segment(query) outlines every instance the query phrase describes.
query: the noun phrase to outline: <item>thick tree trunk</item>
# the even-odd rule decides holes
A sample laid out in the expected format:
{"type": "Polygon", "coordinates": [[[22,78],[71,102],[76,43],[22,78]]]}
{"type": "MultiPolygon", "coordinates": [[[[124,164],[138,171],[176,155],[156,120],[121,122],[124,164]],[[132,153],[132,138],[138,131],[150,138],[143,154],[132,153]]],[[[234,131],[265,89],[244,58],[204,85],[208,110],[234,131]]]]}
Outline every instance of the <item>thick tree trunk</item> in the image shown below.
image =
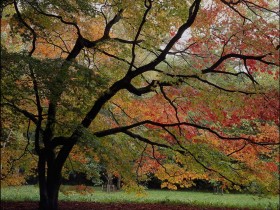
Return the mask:
{"type": "Polygon", "coordinates": [[[61,177],[57,177],[55,174],[55,176],[47,177],[47,178],[44,182],[40,182],[40,186],[39,184],[40,190],[40,195],[39,210],[57,210],[58,208],[58,198],[59,190],[61,182],[61,177]]]}
{"type": "Polygon", "coordinates": [[[51,210],[57,210],[58,208],[58,198],[59,190],[61,183],[61,176],[59,172],[58,174],[56,170],[54,173],[51,169],[52,172],[50,173],[48,173],[47,180],[47,186],[48,204],[48,209],[51,210]]]}
{"type": "Polygon", "coordinates": [[[58,208],[58,198],[59,190],[61,183],[61,170],[57,169],[53,163],[53,160],[47,160],[52,163],[48,163],[48,167],[46,171],[46,165],[47,161],[46,156],[43,150],[39,156],[38,168],[39,180],[39,187],[40,195],[39,210],[57,210],[58,208]]]}
{"type": "Polygon", "coordinates": [[[52,210],[57,210],[58,208],[58,198],[60,183],[53,183],[48,186],[49,190],[48,188],[48,197],[49,209],[52,210]]]}
{"type": "Polygon", "coordinates": [[[46,188],[42,189],[40,185],[40,195],[39,210],[57,210],[58,208],[58,197],[59,189],[60,185],[56,183],[56,184],[51,185],[51,184],[47,186],[47,191],[46,188]]]}

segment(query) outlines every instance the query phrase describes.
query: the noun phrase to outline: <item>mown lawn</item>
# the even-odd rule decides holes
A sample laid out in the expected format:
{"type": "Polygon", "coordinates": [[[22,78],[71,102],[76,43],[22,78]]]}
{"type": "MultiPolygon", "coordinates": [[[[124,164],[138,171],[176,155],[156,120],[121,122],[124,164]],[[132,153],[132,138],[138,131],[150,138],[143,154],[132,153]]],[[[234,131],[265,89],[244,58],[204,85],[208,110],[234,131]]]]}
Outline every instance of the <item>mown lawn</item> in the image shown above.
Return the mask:
{"type": "MultiPolygon", "coordinates": [[[[245,208],[254,209],[279,209],[279,196],[261,197],[255,195],[243,194],[234,194],[214,195],[213,193],[199,192],[174,191],[162,190],[147,190],[145,195],[137,195],[134,193],[129,194],[122,191],[107,193],[102,191],[101,188],[93,188],[94,192],[83,194],[68,190],[67,195],[60,193],[59,199],[65,201],[75,201],[98,202],[106,203],[107,202],[120,202],[124,203],[128,202],[139,203],[159,203],[182,204],[187,204],[196,206],[219,207],[245,208]]],[[[22,186],[20,187],[7,187],[1,189],[1,201],[39,201],[38,186],[22,186]]]]}

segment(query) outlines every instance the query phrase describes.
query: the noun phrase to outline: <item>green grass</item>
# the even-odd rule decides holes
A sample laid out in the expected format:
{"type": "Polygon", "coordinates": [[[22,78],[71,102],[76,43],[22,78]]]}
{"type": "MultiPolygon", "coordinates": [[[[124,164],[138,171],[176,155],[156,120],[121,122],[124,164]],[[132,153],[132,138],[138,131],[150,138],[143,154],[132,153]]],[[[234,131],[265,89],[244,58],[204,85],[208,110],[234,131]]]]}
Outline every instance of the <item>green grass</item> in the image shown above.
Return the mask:
{"type": "MultiPolygon", "coordinates": [[[[61,194],[60,192],[59,199],[65,201],[75,201],[98,202],[108,203],[109,202],[120,202],[153,203],[187,204],[198,206],[229,207],[238,208],[261,209],[279,209],[279,196],[263,197],[245,194],[234,194],[214,195],[213,193],[199,192],[174,191],[162,190],[148,190],[146,196],[140,196],[133,193],[119,192],[114,192],[108,193],[104,192],[99,188],[94,188],[94,192],[90,194],[83,195],[70,190],[68,195],[61,194]]],[[[6,187],[1,189],[1,201],[39,201],[38,186],[22,186],[20,187],[6,187]]]]}

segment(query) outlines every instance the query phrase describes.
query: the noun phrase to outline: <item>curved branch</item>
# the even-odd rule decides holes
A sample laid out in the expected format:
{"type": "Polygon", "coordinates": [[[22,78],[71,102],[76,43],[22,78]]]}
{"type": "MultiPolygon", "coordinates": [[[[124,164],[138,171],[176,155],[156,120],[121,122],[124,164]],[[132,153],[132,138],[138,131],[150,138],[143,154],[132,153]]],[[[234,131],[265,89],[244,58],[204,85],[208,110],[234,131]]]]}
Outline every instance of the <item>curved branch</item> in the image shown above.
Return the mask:
{"type": "Polygon", "coordinates": [[[9,106],[15,110],[15,111],[20,113],[22,114],[36,124],[37,124],[38,120],[37,121],[36,115],[35,115],[31,113],[26,110],[22,109],[14,104],[12,103],[1,103],[2,106],[9,106]]]}
{"type": "Polygon", "coordinates": [[[172,48],[174,44],[178,41],[186,30],[191,27],[195,20],[198,13],[201,0],[195,0],[189,9],[189,14],[188,18],[184,24],[180,27],[175,35],[169,42],[166,46],[157,57],[156,59],[149,63],[141,67],[130,73],[130,76],[133,78],[145,72],[155,68],[157,65],[165,60],[166,56],[172,48]]]}
{"type": "MultiPolygon", "coordinates": [[[[35,140],[35,146],[37,154],[39,154],[39,141],[41,129],[42,129],[41,126],[43,118],[42,114],[43,110],[40,100],[40,98],[38,84],[35,74],[31,65],[30,63],[30,75],[32,79],[34,93],[36,100],[36,104],[38,115],[38,119],[36,123],[35,140]]],[[[34,29],[29,25],[25,22],[20,13],[17,4],[15,0],[14,2],[14,6],[17,14],[20,20],[24,25],[24,26],[30,30],[33,36],[32,43],[32,48],[30,52],[29,53],[30,58],[34,52],[36,48],[36,45],[37,35],[34,29]]]]}
{"type": "Polygon", "coordinates": [[[33,37],[32,42],[32,48],[30,52],[29,51],[29,56],[33,56],[32,55],[34,52],[36,48],[36,43],[37,35],[35,31],[31,26],[26,23],[22,17],[17,5],[17,2],[14,0],[14,7],[16,11],[17,15],[19,19],[27,29],[31,31],[33,37]]]}
{"type": "Polygon", "coordinates": [[[242,147],[238,148],[240,149],[235,150],[232,152],[228,154],[227,155],[227,156],[231,156],[231,155],[240,151],[244,149],[247,145],[247,143],[245,142],[242,147]]]}
{"type": "Polygon", "coordinates": [[[80,30],[80,29],[76,23],[64,20],[62,16],[58,15],[50,14],[45,12],[40,8],[38,4],[35,7],[33,4],[29,3],[30,6],[36,11],[40,14],[44,15],[45,16],[59,19],[61,22],[67,25],[70,25],[75,27],[77,31],[77,34],[80,35],[81,35],[80,30]]]}
{"type": "MultiPolygon", "coordinates": [[[[164,90],[163,86],[160,86],[160,89],[163,96],[166,101],[168,101],[168,102],[174,110],[175,111],[175,115],[178,123],[180,123],[180,120],[178,114],[178,109],[176,105],[175,107],[174,100],[171,100],[167,95],[164,90]]],[[[180,132],[181,135],[182,133],[182,131],[180,125],[178,125],[178,128],[180,132]]]]}
{"type": "Polygon", "coordinates": [[[112,38],[110,39],[115,40],[122,43],[129,44],[138,44],[142,42],[144,41],[142,40],[137,40],[135,41],[131,40],[127,40],[119,38],[112,38]]]}
{"type": "Polygon", "coordinates": [[[149,125],[151,125],[163,128],[170,127],[176,127],[181,125],[193,127],[198,129],[205,130],[213,134],[219,138],[223,140],[228,140],[233,141],[244,140],[252,144],[264,146],[269,145],[279,145],[280,143],[264,142],[256,142],[249,138],[243,137],[227,137],[222,135],[216,131],[208,127],[199,125],[197,124],[185,122],[173,123],[165,123],[155,122],[150,120],[146,120],[144,121],[132,124],[131,125],[118,127],[102,131],[97,132],[93,133],[98,137],[102,137],[122,132],[125,132],[131,129],[148,124],[149,125]]]}
{"type": "Polygon", "coordinates": [[[105,51],[100,49],[95,49],[98,51],[109,57],[110,57],[123,62],[130,65],[130,63],[126,60],[123,58],[121,58],[115,55],[109,53],[105,51]]]}
{"type": "Polygon", "coordinates": [[[137,88],[132,85],[133,84],[128,84],[126,88],[129,92],[134,94],[138,96],[140,96],[147,93],[152,92],[157,85],[158,83],[159,82],[155,80],[154,79],[151,83],[146,86],[141,88],[137,88]]]}
{"type": "MultiPolygon", "coordinates": [[[[232,53],[223,56],[211,66],[208,68],[207,68],[200,71],[204,74],[209,73],[218,73],[216,72],[222,73],[222,71],[216,71],[215,69],[220,65],[226,60],[230,58],[238,58],[244,60],[255,60],[264,63],[268,65],[273,65],[278,66],[277,64],[267,61],[263,60],[267,55],[271,55],[269,54],[256,56],[250,55],[245,55],[232,53]]],[[[234,74],[232,73],[226,73],[229,74],[234,74]]]]}
{"type": "Polygon", "coordinates": [[[142,20],[139,27],[137,31],[134,39],[134,44],[133,42],[131,53],[132,53],[132,57],[129,69],[128,70],[129,73],[134,65],[134,63],[136,56],[135,51],[136,43],[139,37],[143,27],[146,21],[147,17],[148,14],[152,7],[152,1],[150,0],[145,0],[145,5],[146,9],[142,18],[142,20]]]}
{"type": "MultiPolygon", "coordinates": [[[[199,80],[199,81],[209,85],[210,86],[214,87],[218,89],[226,92],[237,93],[241,93],[247,95],[251,95],[258,94],[255,92],[250,92],[239,90],[232,90],[224,88],[205,79],[203,79],[196,75],[171,75],[172,77],[187,78],[191,78],[199,80]]],[[[233,73],[229,72],[225,72],[213,71],[216,73],[220,73],[229,74],[235,76],[237,76],[241,74],[246,74],[244,75],[249,76],[244,72],[233,73]]],[[[169,74],[168,76],[170,76],[169,74]]]]}
{"type": "Polygon", "coordinates": [[[238,14],[238,15],[244,19],[244,21],[247,20],[252,22],[251,20],[244,15],[238,10],[234,7],[234,6],[239,4],[241,1],[242,0],[238,0],[237,2],[230,1],[228,2],[225,0],[221,0],[222,2],[238,14]]]}

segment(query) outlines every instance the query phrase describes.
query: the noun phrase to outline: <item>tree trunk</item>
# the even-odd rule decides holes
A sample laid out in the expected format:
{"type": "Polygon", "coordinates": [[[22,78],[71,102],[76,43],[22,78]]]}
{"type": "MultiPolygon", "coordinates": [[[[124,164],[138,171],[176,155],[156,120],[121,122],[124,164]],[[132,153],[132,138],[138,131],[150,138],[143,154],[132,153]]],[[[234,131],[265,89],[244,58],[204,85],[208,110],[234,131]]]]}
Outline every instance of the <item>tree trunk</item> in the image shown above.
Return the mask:
{"type": "Polygon", "coordinates": [[[41,151],[39,155],[38,167],[39,185],[39,192],[40,196],[39,209],[42,210],[47,210],[49,206],[47,191],[46,174],[45,165],[46,161],[45,152],[43,151],[41,151]]]}
{"type": "Polygon", "coordinates": [[[58,208],[58,198],[59,190],[61,183],[61,170],[58,169],[54,167],[55,165],[49,163],[46,158],[45,152],[42,151],[40,155],[39,156],[38,168],[39,180],[39,187],[40,195],[39,210],[57,210],[58,208]],[[46,171],[46,164],[48,162],[48,167],[46,171]]]}
{"type": "Polygon", "coordinates": [[[41,180],[39,185],[40,191],[40,195],[39,210],[57,210],[58,208],[58,198],[59,190],[61,182],[61,178],[60,178],[56,176],[51,176],[53,177],[48,177],[42,184],[41,180]]]}
{"type": "Polygon", "coordinates": [[[60,183],[55,182],[53,183],[48,185],[48,193],[49,209],[52,210],[57,210],[58,208],[58,198],[60,183]]]}

